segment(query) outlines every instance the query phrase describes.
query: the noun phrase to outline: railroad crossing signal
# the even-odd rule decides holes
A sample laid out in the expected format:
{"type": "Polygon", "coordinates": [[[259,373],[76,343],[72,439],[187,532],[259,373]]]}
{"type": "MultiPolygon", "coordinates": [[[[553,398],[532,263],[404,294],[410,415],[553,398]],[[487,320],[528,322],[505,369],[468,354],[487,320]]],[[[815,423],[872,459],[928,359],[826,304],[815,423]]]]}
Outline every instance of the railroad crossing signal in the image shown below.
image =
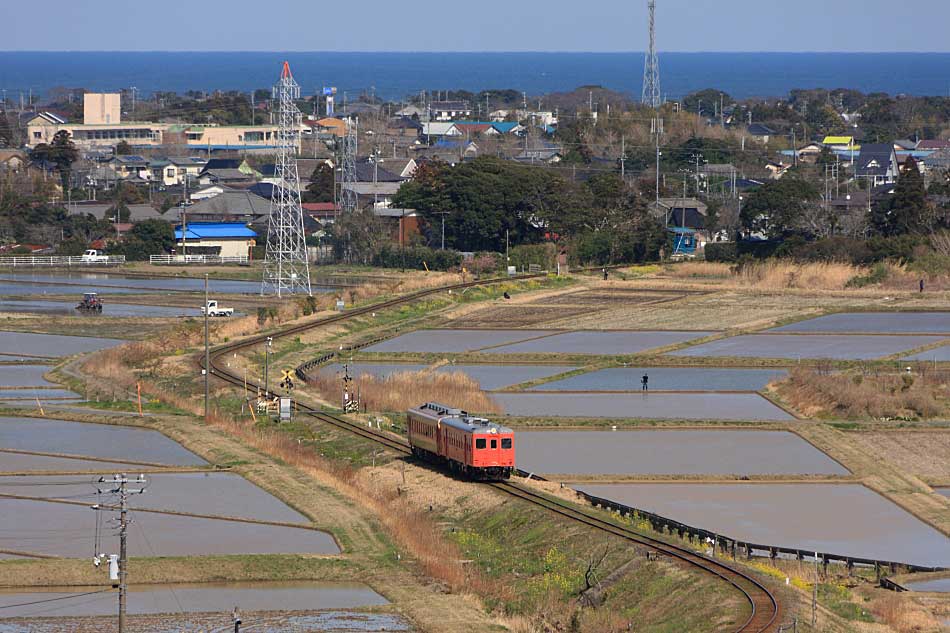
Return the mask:
{"type": "Polygon", "coordinates": [[[294,386],[294,370],[290,369],[283,369],[282,372],[281,381],[279,382],[279,386],[287,390],[293,390],[294,386]]]}

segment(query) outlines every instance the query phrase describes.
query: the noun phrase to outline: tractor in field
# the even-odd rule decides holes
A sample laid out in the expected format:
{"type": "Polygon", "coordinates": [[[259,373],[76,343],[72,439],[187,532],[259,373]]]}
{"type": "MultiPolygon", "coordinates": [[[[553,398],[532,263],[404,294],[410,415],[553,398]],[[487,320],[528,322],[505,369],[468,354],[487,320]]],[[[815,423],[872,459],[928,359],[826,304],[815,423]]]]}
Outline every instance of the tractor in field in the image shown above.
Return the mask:
{"type": "Polygon", "coordinates": [[[93,314],[101,314],[103,307],[102,301],[97,294],[93,292],[83,293],[82,301],[76,306],[76,310],[82,313],[93,314]]]}

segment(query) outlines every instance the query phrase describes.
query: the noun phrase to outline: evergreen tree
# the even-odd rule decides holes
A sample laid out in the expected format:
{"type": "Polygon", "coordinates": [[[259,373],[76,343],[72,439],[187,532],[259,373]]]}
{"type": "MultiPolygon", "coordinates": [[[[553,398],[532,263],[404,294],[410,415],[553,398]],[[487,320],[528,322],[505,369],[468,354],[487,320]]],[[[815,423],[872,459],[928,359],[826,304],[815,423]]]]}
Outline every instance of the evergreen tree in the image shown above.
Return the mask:
{"type": "Polygon", "coordinates": [[[875,205],[871,213],[871,223],[879,234],[886,236],[891,236],[925,232],[930,228],[929,211],[924,180],[913,157],[908,157],[897,183],[894,195],[887,200],[875,205]]]}
{"type": "Polygon", "coordinates": [[[37,145],[31,153],[31,159],[35,161],[44,161],[55,165],[60,174],[64,193],[69,187],[70,174],[72,165],[79,157],[79,152],[70,137],[70,133],[64,129],[54,135],[51,143],[42,143],[37,145]]]}
{"type": "Polygon", "coordinates": [[[333,169],[328,164],[324,163],[314,169],[310,177],[309,182],[303,195],[303,202],[334,202],[334,187],[335,183],[333,169]]]}

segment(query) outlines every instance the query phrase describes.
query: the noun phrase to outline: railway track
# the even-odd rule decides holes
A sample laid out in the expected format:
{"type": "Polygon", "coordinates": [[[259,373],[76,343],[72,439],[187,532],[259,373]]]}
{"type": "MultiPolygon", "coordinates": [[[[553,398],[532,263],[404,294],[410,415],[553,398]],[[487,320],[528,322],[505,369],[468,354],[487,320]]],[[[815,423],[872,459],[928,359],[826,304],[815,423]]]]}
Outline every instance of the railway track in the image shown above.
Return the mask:
{"type": "MultiPolygon", "coordinates": [[[[773,594],[760,582],[750,575],[720,561],[639,533],[558,499],[542,495],[524,486],[511,482],[487,484],[499,491],[545,509],[558,515],[646,547],[714,575],[740,592],[751,607],[750,616],[734,633],[767,633],[775,630],[778,622],[779,606],[773,594]]],[[[357,316],[399,305],[438,293],[501,282],[507,278],[468,282],[419,291],[315,321],[290,327],[270,334],[262,334],[234,343],[215,347],[210,354],[211,374],[235,386],[244,387],[244,377],[231,372],[223,361],[225,356],[261,343],[270,337],[276,338],[290,336],[357,316]]],[[[322,422],[358,435],[404,455],[412,455],[408,443],[404,440],[297,402],[297,411],[322,422]]],[[[529,275],[519,279],[538,277],[542,275],[529,275]]],[[[257,388],[261,386],[248,383],[257,388]]]]}

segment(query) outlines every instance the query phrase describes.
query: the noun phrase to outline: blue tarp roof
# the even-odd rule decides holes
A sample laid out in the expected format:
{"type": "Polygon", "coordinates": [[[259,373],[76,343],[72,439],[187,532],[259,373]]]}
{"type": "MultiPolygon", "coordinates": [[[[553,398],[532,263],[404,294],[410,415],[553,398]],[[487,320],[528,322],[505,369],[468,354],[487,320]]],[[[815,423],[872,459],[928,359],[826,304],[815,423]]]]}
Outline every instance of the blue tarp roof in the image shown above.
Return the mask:
{"type": "MultiPolygon", "coordinates": [[[[227,238],[252,238],[257,237],[257,233],[244,224],[239,222],[221,223],[196,223],[187,223],[187,232],[186,239],[227,238]]],[[[181,225],[177,225],[175,229],[175,238],[179,240],[182,239],[181,225]]]]}

